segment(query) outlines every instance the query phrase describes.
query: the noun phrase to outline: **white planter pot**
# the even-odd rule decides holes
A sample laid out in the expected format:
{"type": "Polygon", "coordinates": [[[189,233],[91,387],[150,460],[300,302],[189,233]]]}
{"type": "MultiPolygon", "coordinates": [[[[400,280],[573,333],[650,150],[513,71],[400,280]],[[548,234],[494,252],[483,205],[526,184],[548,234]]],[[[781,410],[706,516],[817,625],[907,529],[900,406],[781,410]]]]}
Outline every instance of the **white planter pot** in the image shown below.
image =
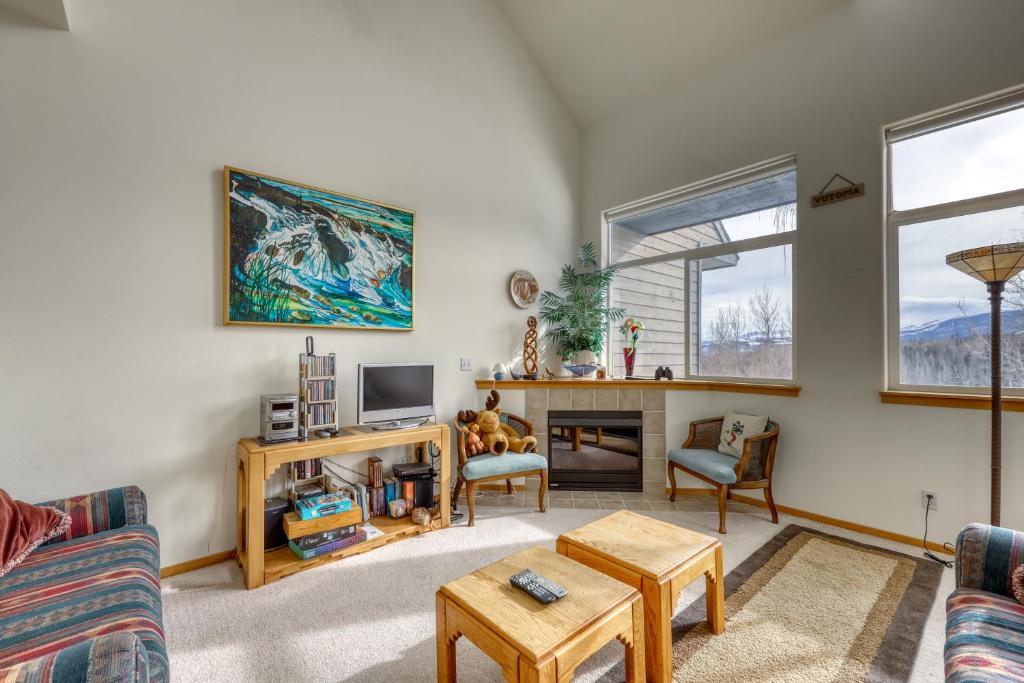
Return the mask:
{"type": "Polygon", "coordinates": [[[588,350],[584,350],[576,353],[573,359],[573,363],[576,365],[597,365],[597,355],[592,351],[588,350]]]}

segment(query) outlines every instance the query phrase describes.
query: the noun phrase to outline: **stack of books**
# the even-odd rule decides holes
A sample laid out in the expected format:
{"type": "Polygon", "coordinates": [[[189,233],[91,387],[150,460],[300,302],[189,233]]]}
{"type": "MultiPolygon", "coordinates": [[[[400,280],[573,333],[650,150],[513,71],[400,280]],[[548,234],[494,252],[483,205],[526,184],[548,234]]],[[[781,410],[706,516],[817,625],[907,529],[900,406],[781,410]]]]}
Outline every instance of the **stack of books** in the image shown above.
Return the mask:
{"type": "Polygon", "coordinates": [[[289,540],[289,546],[295,555],[301,559],[306,560],[322,555],[331,553],[346,547],[360,543],[366,540],[366,531],[355,525],[351,525],[312,534],[289,540]]]}
{"type": "Polygon", "coordinates": [[[335,492],[297,500],[295,504],[295,513],[301,521],[322,520],[326,527],[315,532],[289,539],[289,546],[296,556],[304,560],[330,553],[366,540],[366,531],[358,527],[350,513],[353,507],[352,500],[342,492],[335,492]],[[336,519],[339,525],[335,526],[330,524],[331,519],[336,519]]]}
{"type": "Polygon", "coordinates": [[[396,516],[403,516],[413,509],[414,485],[412,481],[403,482],[395,477],[384,478],[383,462],[378,457],[369,457],[367,461],[367,484],[347,482],[338,491],[348,497],[362,510],[364,522],[375,516],[393,516],[390,504],[393,500],[404,499],[406,503],[403,513],[396,516]]]}
{"type": "Polygon", "coordinates": [[[295,468],[295,474],[296,478],[302,480],[314,478],[323,474],[321,459],[310,459],[295,462],[291,465],[295,468]]]}

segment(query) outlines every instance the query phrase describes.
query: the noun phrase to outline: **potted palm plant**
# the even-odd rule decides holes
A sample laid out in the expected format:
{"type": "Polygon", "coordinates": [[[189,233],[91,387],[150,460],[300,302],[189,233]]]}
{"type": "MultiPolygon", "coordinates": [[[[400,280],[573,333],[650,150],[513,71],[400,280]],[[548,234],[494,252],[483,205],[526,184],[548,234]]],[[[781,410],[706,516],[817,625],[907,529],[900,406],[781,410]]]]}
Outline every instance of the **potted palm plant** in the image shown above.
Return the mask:
{"type": "Polygon", "coordinates": [[[548,325],[546,337],[558,346],[563,360],[568,361],[567,367],[576,375],[591,375],[597,367],[597,358],[604,348],[606,332],[610,323],[618,321],[625,316],[625,310],[608,306],[608,290],[614,274],[613,267],[601,268],[598,263],[596,250],[592,242],[580,246],[578,257],[578,266],[567,264],[563,266],[559,282],[560,294],[550,291],[544,291],[541,296],[540,318],[548,325]]]}

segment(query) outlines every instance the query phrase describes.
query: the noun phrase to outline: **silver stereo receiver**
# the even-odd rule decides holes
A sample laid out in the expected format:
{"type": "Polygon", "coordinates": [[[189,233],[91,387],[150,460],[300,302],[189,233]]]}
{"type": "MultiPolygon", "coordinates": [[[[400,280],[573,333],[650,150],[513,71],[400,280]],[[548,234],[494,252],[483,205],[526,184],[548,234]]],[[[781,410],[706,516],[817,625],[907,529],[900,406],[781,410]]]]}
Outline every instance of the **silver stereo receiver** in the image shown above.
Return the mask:
{"type": "Polygon", "coordinates": [[[273,394],[260,396],[260,415],[261,425],[260,436],[264,442],[277,442],[298,439],[299,409],[299,403],[298,396],[294,394],[273,394]]]}

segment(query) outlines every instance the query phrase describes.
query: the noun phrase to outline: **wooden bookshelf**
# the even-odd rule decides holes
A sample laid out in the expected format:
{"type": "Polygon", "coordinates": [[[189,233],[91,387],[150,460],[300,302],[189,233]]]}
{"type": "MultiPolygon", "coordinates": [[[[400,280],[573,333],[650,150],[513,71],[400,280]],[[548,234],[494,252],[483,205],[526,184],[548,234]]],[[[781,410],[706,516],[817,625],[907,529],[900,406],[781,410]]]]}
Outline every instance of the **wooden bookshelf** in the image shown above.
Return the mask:
{"type": "Polygon", "coordinates": [[[242,438],[236,447],[238,494],[236,528],[236,558],[243,571],[246,587],[252,589],[301,571],[373,549],[389,543],[425,533],[433,529],[414,524],[408,517],[396,519],[380,516],[370,518],[369,523],[381,530],[384,535],[308,560],[301,560],[287,547],[270,551],[264,551],[264,513],[265,483],[279,467],[301,460],[359,454],[368,455],[379,449],[397,446],[422,446],[421,452],[427,452],[427,444],[433,444],[440,452],[438,469],[441,494],[436,506],[438,520],[434,525],[444,529],[450,525],[450,507],[451,465],[450,430],[447,425],[430,423],[409,429],[377,432],[365,427],[345,427],[340,436],[264,445],[254,438],[242,438]],[[253,514],[249,514],[249,501],[253,501],[253,514]]]}

